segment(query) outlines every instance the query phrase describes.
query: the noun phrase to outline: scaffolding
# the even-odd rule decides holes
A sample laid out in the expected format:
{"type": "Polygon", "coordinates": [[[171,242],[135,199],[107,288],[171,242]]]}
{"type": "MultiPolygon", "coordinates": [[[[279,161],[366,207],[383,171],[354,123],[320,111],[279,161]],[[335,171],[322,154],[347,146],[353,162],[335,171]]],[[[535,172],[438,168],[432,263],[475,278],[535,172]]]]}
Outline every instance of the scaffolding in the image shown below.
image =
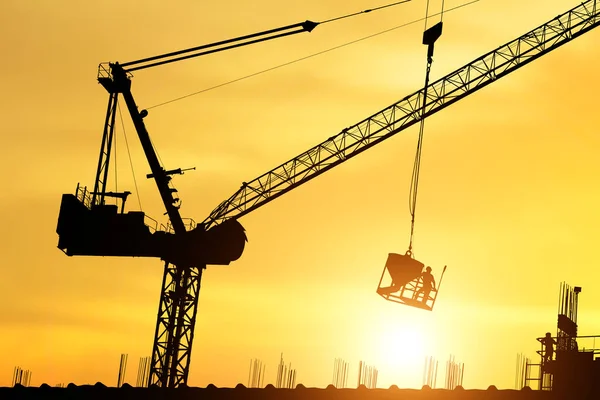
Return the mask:
{"type": "Polygon", "coordinates": [[[600,345],[600,336],[578,336],[577,316],[578,296],[581,291],[581,287],[572,287],[563,282],[560,286],[557,327],[557,335],[553,336],[548,332],[545,336],[536,338],[540,346],[536,353],[539,357],[539,363],[532,363],[529,359],[525,359],[524,378],[524,385],[544,391],[557,391],[571,393],[584,387],[597,378],[596,375],[600,375],[600,370],[594,361],[599,361],[600,350],[596,342],[600,345]]]}

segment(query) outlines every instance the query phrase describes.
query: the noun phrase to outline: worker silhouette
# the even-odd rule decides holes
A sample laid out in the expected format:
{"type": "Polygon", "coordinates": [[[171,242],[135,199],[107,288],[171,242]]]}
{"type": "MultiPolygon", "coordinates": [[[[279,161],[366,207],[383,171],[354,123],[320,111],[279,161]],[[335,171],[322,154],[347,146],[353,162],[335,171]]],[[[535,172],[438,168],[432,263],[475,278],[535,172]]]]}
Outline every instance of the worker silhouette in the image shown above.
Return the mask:
{"type": "Polygon", "coordinates": [[[557,342],[551,337],[551,333],[547,332],[545,336],[541,341],[544,346],[544,362],[547,362],[552,360],[553,359],[554,351],[554,346],[557,342]]]}
{"type": "Polygon", "coordinates": [[[414,297],[417,301],[422,293],[423,295],[422,302],[425,303],[429,298],[429,294],[431,290],[435,290],[435,279],[431,273],[432,269],[428,266],[425,271],[421,274],[420,278],[421,280],[422,286],[416,293],[414,297]]]}

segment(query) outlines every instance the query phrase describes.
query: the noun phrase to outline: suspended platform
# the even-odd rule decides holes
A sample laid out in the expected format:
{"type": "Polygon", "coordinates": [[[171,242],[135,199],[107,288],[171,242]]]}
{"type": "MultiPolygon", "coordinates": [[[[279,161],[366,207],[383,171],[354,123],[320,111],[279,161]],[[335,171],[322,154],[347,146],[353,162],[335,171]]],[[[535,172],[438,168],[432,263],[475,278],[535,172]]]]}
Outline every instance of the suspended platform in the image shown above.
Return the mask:
{"type": "Polygon", "coordinates": [[[436,284],[435,279],[431,273],[431,268],[426,266],[419,261],[413,258],[411,253],[408,252],[404,255],[393,253],[389,253],[388,258],[383,270],[377,290],[377,293],[387,300],[431,311],[435,303],[443,275],[445,271],[446,267],[444,267],[439,284],[436,284]]]}

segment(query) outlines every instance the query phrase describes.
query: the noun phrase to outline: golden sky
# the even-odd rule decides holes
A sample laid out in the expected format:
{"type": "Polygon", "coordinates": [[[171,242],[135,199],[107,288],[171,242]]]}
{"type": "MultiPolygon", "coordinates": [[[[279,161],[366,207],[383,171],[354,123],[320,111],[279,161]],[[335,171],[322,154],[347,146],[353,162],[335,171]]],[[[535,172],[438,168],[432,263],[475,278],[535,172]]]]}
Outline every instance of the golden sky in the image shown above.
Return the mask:
{"type": "MultiPolygon", "coordinates": [[[[350,384],[354,384],[360,359],[380,369],[379,386],[421,387],[424,357],[435,356],[442,365],[452,353],[465,367],[465,388],[513,387],[517,352],[535,358],[536,337],[555,331],[559,282],[583,286],[579,311],[580,335],[600,333],[600,300],[597,241],[600,212],[597,105],[600,32],[592,31],[426,120],[414,248],[416,257],[432,267],[437,278],[443,265],[449,266],[433,313],[384,301],[375,292],[388,252],[405,252],[409,234],[408,189],[418,130],[415,126],[241,219],[250,239],[243,257],[228,267],[209,267],[203,278],[189,383],[193,386],[246,384],[250,359],[257,358],[267,364],[267,380],[274,382],[280,354],[297,369],[297,381],[312,387],[330,384],[335,357],[351,362],[350,384]]],[[[330,0],[227,2],[104,1],[94,6],[78,1],[3,0],[0,4],[0,35],[2,39],[2,144],[0,152],[2,243],[3,271],[0,283],[0,385],[8,385],[14,365],[33,371],[32,384],[116,382],[120,353],[129,353],[128,382],[135,383],[138,359],[151,354],[162,272],[162,262],[153,259],[69,258],[57,249],[56,221],[62,193],[73,193],[77,183],[93,185],[108,93],[95,81],[98,62],[128,61],[304,21],[321,21],[387,3],[373,0],[330,0]]],[[[151,110],[145,122],[166,168],[197,167],[174,181],[183,201],[182,215],[201,221],[245,181],[249,181],[423,86],[426,49],[421,43],[422,22],[261,75],[151,110]]],[[[135,73],[132,91],[142,109],[410,22],[425,15],[426,1],[415,0],[408,4],[324,25],[303,34],[135,73]]],[[[444,15],[444,33],[437,43],[431,79],[438,78],[577,5],[576,1],[482,1],[444,15]]],[[[163,208],[132,126],[125,115],[125,127],[144,212],[161,219],[163,208]]],[[[118,190],[135,190],[120,124],[117,143],[118,190]]],[[[131,195],[128,210],[139,209],[137,198],[131,195]]],[[[430,1],[430,12],[439,12],[441,1],[430,1]]],[[[445,1],[446,9],[464,2],[445,1]]]]}

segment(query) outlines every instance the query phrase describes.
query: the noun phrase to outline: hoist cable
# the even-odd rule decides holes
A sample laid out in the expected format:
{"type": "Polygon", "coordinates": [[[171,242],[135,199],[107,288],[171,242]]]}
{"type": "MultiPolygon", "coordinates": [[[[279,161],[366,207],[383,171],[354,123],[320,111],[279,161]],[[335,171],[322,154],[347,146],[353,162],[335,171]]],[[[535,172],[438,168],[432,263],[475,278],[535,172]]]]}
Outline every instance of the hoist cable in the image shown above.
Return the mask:
{"type": "Polygon", "coordinates": [[[429,6],[430,2],[431,1],[427,0],[426,7],[426,9],[424,21],[425,26],[424,27],[424,31],[428,30],[427,29],[427,24],[429,13],[429,6]]]}
{"type": "Polygon", "coordinates": [[[362,11],[349,14],[343,16],[337,17],[324,21],[320,22],[320,24],[322,24],[355,16],[365,13],[368,13],[372,11],[376,11],[382,9],[394,6],[412,1],[413,0],[402,0],[404,1],[400,1],[371,9],[364,10],[362,11]]]}
{"type": "Polygon", "coordinates": [[[414,235],[414,231],[416,208],[420,172],[421,158],[423,142],[424,126],[425,120],[424,116],[426,111],[427,90],[429,82],[429,77],[431,66],[431,62],[428,60],[427,64],[422,108],[419,132],[416,152],[411,180],[410,191],[409,206],[411,217],[410,239],[408,251],[412,254],[412,247],[414,235]]]}
{"type": "MultiPolygon", "coordinates": [[[[118,156],[117,149],[117,138],[118,134],[113,130],[112,137],[114,156],[114,163],[115,185],[115,192],[118,192],[118,175],[117,160],[118,156]]],[[[122,118],[121,114],[119,109],[118,112],[122,123],[122,118]]],[[[123,128],[124,130],[124,125],[123,128]]]]}
{"type": "MultiPolygon", "coordinates": [[[[421,115],[418,139],[416,152],[411,179],[409,201],[409,209],[411,216],[411,221],[409,245],[408,251],[407,253],[412,255],[412,248],[414,236],[414,230],[417,200],[419,179],[420,175],[421,158],[423,145],[423,139],[427,101],[427,96],[431,67],[433,60],[433,44],[435,40],[434,38],[429,44],[424,87],[421,111],[421,115]]],[[[429,0],[427,2],[425,20],[425,31],[427,31],[427,23],[429,7],[429,0]]],[[[440,23],[443,17],[444,5],[442,0],[442,10],[440,14],[440,23]]],[[[424,37],[424,44],[426,42],[424,37]]]]}
{"type": "Polygon", "coordinates": [[[123,134],[127,150],[131,170],[134,183],[136,196],[138,201],[139,209],[140,211],[144,210],[142,208],[141,199],[139,193],[139,191],[132,161],[130,149],[129,147],[127,138],[123,119],[120,107],[120,103],[118,106],[123,132],[123,134]]]}
{"type": "Polygon", "coordinates": [[[440,22],[443,22],[444,6],[444,4],[445,0],[442,0],[441,9],[440,18],[440,22]]]}

